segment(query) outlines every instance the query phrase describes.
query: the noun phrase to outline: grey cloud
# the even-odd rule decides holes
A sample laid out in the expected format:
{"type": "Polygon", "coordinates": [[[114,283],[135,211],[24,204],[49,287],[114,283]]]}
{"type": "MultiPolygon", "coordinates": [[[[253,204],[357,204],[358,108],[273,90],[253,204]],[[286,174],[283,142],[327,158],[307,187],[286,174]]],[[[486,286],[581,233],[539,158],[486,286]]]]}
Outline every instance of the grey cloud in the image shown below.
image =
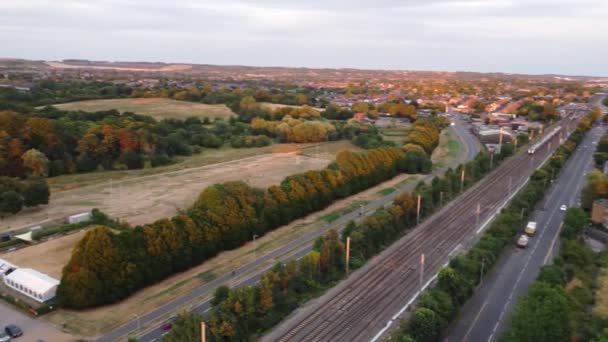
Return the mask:
{"type": "Polygon", "coordinates": [[[570,73],[608,74],[596,55],[606,55],[608,48],[603,41],[607,29],[608,3],[604,0],[366,0],[311,0],[307,1],[267,0],[224,0],[220,2],[209,0],[147,0],[21,0],[17,1],[0,1],[0,41],[3,56],[42,59],[81,58],[123,60],[157,60],[225,64],[308,66],[499,71],[545,73],[566,70],[570,73]],[[566,62],[558,56],[570,56],[566,62]]]}

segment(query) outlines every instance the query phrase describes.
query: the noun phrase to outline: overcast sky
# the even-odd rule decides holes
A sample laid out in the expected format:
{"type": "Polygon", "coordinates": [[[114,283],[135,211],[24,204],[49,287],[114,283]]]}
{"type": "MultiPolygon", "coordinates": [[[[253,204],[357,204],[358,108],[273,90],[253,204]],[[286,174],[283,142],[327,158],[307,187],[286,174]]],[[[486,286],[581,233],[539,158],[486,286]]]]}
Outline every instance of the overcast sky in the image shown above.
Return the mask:
{"type": "Polygon", "coordinates": [[[608,76],[608,0],[297,0],[0,0],[0,56],[52,60],[75,58],[106,60],[152,61],[271,66],[346,67],[385,69],[484,71],[608,76]]]}

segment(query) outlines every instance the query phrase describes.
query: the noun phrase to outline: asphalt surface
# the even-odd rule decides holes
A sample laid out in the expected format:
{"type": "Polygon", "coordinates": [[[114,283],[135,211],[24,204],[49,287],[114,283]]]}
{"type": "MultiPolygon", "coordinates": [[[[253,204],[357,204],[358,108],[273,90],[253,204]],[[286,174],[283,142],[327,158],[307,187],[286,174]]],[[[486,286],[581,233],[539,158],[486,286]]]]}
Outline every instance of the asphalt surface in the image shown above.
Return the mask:
{"type": "Polygon", "coordinates": [[[510,315],[517,300],[527,292],[529,286],[536,278],[542,266],[550,262],[556,253],[560,226],[565,212],[560,210],[560,206],[564,204],[569,207],[578,205],[578,199],[585,180],[585,175],[592,167],[592,156],[597,142],[605,130],[600,127],[594,127],[588,134],[571,157],[560,174],[551,185],[550,191],[528,220],[537,222],[537,232],[529,241],[529,245],[524,249],[513,247],[500,259],[475,293],[460,312],[460,317],[450,330],[444,341],[496,341],[507,326],[510,315]]]}
{"type": "Polygon", "coordinates": [[[63,333],[57,328],[51,324],[41,320],[32,318],[12,307],[0,301],[0,329],[4,330],[4,327],[10,324],[14,324],[21,328],[23,335],[13,341],[26,342],[33,342],[42,339],[49,341],[68,341],[73,338],[69,335],[63,333]]]}
{"type": "MultiPolygon", "coordinates": [[[[194,305],[196,299],[209,293],[216,288],[229,282],[234,276],[230,274],[225,274],[183,296],[139,317],[135,317],[128,323],[98,338],[98,342],[115,341],[130,334],[138,335],[138,341],[151,342],[159,340],[168,332],[159,327],[139,334],[140,328],[153,322],[168,318],[170,314],[190,305],[189,310],[205,315],[212,305],[208,301],[194,305]]],[[[344,215],[331,223],[323,225],[317,230],[308,234],[258,258],[254,261],[241,267],[235,271],[236,276],[247,274],[244,280],[236,285],[236,287],[254,285],[268,268],[257,269],[261,266],[272,260],[284,262],[293,259],[298,259],[310,251],[315,240],[331,229],[339,229],[352,220],[360,219],[359,210],[344,215]]],[[[434,176],[444,173],[448,167],[454,167],[463,161],[473,159],[481,149],[476,137],[471,134],[463,122],[453,116],[451,119],[455,124],[451,126],[465,153],[451,164],[435,170],[424,178],[425,182],[431,180],[434,176]]],[[[416,183],[410,183],[393,192],[365,205],[363,209],[364,216],[371,214],[378,208],[390,203],[400,194],[410,191],[415,187],[416,183]]]]}

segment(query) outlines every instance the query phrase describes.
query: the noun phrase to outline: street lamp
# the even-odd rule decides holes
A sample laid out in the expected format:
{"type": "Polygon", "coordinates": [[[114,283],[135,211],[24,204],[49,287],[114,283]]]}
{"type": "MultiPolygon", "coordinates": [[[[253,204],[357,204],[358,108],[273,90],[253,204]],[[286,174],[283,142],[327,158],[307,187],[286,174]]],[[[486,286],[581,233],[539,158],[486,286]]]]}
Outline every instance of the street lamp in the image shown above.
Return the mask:
{"type": "Polygon", "coordinates": [[[138,336],[140,329],[140,319],[138,314],[133,314],[133,316],[137,321],[137,328],[136,333],[138,336]]]}
{"type": "Polygon", "coordinates": [[[257,245],[255,245],[256,239],[256,238],[260,237],[256,234],[253,235],[254,250],[254,254],[257,255],[257,245]]]}
{"type": "Polygon", "coordinates": [[[485,261],[485,257],[482,257],[481,264],[480,277],[479,284],[481,285],[483,277],[484,267],[485,261]]]}

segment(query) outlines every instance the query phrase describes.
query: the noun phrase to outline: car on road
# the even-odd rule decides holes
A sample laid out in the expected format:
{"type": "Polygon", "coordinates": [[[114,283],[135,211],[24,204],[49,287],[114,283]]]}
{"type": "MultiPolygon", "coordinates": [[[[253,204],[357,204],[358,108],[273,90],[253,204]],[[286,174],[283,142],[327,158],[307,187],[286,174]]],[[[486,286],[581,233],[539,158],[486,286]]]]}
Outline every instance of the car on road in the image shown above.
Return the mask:
{"type": "Polygon", "coordinates": [[[524,234],[522,234],[517,241],[517,246],[521,248],[526,248],[528,244],[529,240],[528,236],[524,234]]]}
{"type": "Polygon", "coordinates": [[[164,323],[161,327],[162,330],[170,330],[172,327],[172,323],[164,323]]]}
{"type": "Polygon", "coordinates": [[[564,204],[560,206],[560,210],[562,211],[566,211],[567,210],[567,206],[564,204]]]}
{"type": "Polygon", "coordinates": [[[7,333],[10,337],[14,338],[22,336],[23,334],[22,330],[17,326],[13,324],[11,324],[5,327],[5,329],[6,335],[7,333]]]}
{"type": "Polygon", "coordinates": [[[2,331],[0,331],[0,342],[7,342],[11,341],[11,337],[9,335],[2,331]]]}

